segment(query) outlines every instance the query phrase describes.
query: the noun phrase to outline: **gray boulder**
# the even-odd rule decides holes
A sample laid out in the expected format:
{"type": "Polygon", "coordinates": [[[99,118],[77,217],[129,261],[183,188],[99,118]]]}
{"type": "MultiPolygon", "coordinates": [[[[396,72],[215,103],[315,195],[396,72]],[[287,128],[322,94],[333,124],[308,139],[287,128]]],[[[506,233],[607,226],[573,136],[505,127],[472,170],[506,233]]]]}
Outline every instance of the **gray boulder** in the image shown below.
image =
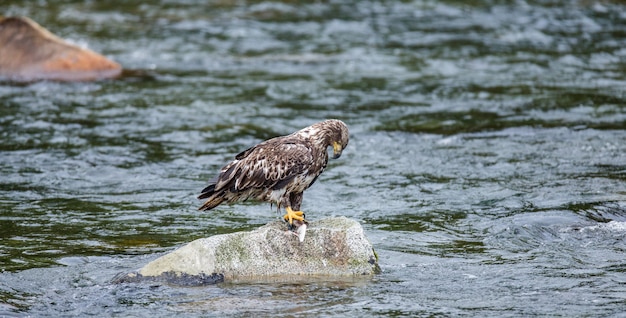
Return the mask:
{"type": "Polygon", "coordinates": [[[223,281],[277,277],[332,276],[372,275],[380,271],[376,255],[370,242],[365,236],[362,226],[354,220],[343,217],[336,217],[310,222],[303,243],[291,232],[286,231],[286,223],[277,220],[250,232],[240,232],[209,237],[196,240],[147,264],[137,272],[118,278],[117,282],[149,280],[162,280],[186,285],[213,283],[223,281]]]}

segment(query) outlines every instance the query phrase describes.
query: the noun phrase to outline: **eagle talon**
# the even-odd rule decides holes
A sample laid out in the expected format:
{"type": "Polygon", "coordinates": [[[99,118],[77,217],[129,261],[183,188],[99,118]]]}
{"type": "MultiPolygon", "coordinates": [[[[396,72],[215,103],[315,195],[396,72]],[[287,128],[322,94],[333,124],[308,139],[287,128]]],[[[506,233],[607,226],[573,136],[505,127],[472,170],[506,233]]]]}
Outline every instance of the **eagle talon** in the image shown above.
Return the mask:
{"type": "Polygon", "coordinates": [[[291,225],[293,225],[293,221],[296,220],[305,222],[304,221],[304,212],[300,211],[293,211],[291,207],[287,207],[286,210],[287,213],[283,216],[284,220],[288,222],[291,225]]]}

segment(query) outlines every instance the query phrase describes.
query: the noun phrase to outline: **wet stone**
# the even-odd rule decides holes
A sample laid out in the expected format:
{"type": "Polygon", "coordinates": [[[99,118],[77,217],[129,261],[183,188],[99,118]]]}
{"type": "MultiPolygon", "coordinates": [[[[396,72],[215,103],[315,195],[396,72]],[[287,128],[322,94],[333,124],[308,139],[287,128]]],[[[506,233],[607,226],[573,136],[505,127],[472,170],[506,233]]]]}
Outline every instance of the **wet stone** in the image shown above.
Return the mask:
{"type": "Polygon", "coordinates": [[[200,283],[273,277],[312,276],[339,276],[372,275],[380,271],[376,254],[370,242],[366,237],[362,227],[357,221],[343,217],[336,217],[310,222],[303,242],[299,242],[298,237],[287,230],[286,224],[278,220],[252,231],[233,233],[213,236],[196,240],[147,264],[137,272],[118,277],[113,281],[122,282],[133,282],[145,280],[159,280],[181,284],[173,278],[177,277],[186,286],[195,281],[200,283]]]}
{"type": "Polygon", "coordinates": [[[210,285],[224,282],[224,275],[215,273],[208,275],[203,273],[196,275],[190,275],[185,273],[165,272],[158,276],[144,276],[138,273],[122,274],[117,275],[112,281],[114,283],[126,283],[149,282],[164,282],[172,285],[183,286],[195,286],[210,285]]]}

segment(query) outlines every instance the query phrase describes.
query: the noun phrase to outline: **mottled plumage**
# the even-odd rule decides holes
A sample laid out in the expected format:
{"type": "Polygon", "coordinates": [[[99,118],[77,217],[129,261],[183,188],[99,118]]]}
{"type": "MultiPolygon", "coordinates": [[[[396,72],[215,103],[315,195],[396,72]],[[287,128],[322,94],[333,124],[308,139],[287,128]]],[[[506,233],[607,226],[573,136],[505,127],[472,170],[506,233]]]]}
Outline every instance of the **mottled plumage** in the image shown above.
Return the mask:
{"type": "Polygon", "coordinates": [[[349,137],[347,127],[341,120],[326,120],[310,126],[289,135],[273,138],[260,143],[238,154],[233,161],[224,166],[217,177],[210,181],[209,185],[203,189],[198,198],[206,200],[199,210],[209,210],[223,203],[231,203],[251,199],[274,203],[287,209],[286,219],[291,223],[291,219],[303,219],[289,214],[294,210],[301,215],[300,208],[304,190],[311,186],[326,167],[328,160],[327,148],[332,145],[334,152],[334,158],[339,158],[342,150],[347,146],[349,137]]]}

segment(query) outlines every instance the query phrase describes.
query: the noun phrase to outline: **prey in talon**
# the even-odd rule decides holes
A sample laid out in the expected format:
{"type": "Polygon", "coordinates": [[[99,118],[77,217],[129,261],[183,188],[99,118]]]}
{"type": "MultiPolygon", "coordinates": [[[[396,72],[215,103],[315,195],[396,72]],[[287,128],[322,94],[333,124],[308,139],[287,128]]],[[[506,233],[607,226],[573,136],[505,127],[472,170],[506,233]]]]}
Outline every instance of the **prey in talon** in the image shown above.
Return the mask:
{"type": "Polygon", "coordinates": [[[303,221],[295,220],[292,222],[294,223],[289,225],[289,230],[288,228],[287,233],[289,233],[298,237],[299,241],[301,244],[304,240],[308,226],[308,222],[304,220],[303,221]]]}
{"type": "Polygon", "coordinates": [[[286,213],[283,218],[288,224],[288,229],[298,235],[300,242],[304,240],[307,227],[304,212],[300,210],[304,191],[312,185],[327,166],[329,156],[327,150],[329,146],[333,148],[333,159],[338,159],[348,144],[349,138],[348,128],[341,120],[329,119],[312,125],[288,135],[276,137],[262,142],[236,155],[234,160],[224,166],[219,173],[201,192],[198,198],[206,200],[199,210],[210,210],[223,203],[233,203],[250,199],[267,202],[278,205],[278,209],[284,208],[286,213]]]}

